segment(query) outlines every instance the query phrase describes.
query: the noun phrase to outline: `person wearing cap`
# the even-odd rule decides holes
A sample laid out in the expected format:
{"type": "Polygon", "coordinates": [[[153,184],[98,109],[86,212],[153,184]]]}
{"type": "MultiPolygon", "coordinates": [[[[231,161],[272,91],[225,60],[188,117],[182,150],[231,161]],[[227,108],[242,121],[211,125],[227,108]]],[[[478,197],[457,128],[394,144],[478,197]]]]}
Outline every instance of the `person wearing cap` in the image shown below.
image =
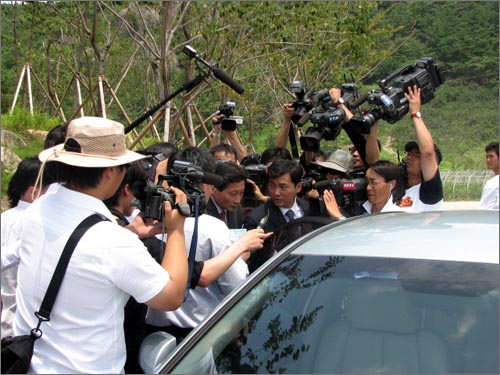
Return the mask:
{"type": "Polygon", "coordinates": [[[314,165],[320,166],[325,172],[325,179],[341,178],[345,177],[348,172],[352,170],[355,160],[349,152],[342,150],[338,149],[330,152],[326,155],[326,161],[320,161],[312,162],[313,166],[314,165]]]}
{"type": "MultiPolygon", "coordinates": [[[[400,180],[400,171],[398,165],[386,160],[379,160],[369,166],[366,172],[367,185],[366,187],[367,199],[363,204],[363,208],[366,213],[390,212],[397,211],[401,211],[401,209],[395,202],[393,194],[400,180]]],[[[325,206],[330,217],[339,220],[345,219],[337,204],[334,193],[330,190],[325,190],[324,197],[325,206]]]]}
{"type": "Polygon", "coordinates": [[[439,171],[439,165],[442,159],[440,150],[434,143],[431,135],[424,121],[420,111],[421,103],[421,90],[415,85],[408,87],[408,91],[405,96],[409,104],[409,111],[416,137],[416,141],[408,142],[405,146],[406,155],[405,159],[405,163],[407,174],[407,179],[406,190],[398,206],[405,212],[416,212],[438,210],[443,202],[443,190],[442,183],[439,171]]]}
{"type": "MultiPolygon", "coordinates": [[[[18,305],[14,329],[14,335],[28,334],[38,321],[34,314],[38,310],[63,249],[71,233],[88,215],[97,214],[106,219],[89,228],[77,244],[66,271],[48,322],[42,325],[43,336],[36,342],[29,373],[123,373],[126,354],[123,325],[124,307],[130,296],[156,309],[171,310],[178,308],[182,302],[187,283],[188,269],[184,246],[184,217],[167,202],[164,207],[164,229],[169,236],[161,266],[153,259],[135,233],[118,225],[103,201],[112,196],[119,186],[129,163],[146,157],[126,149],[123,124],[110,120],[96,117],[80,117],[69,123],[64,143],[44,150],[38,155],[44,166],[47,161],[58,163],[62,185],[53,193],[44,195],[33,202],[26,210],[20,235],[21,240],[14,253],[5,255],[2,250],[2,269],[8,265],[4,260],[19,261],[17,297],[18,305]]],[[[180,189],[174,189],[177,203],[186,202],[186,196],[180,189]]],[[[158,232],[158,228],[151,227],[152,234],[158,232]]]]}
{"type": "Polygon", "coordinates": [[[490,142],[485,148],[487,169],[492,171],[495,176],[488,180],[484,186],[483,189],[479,205],[479,209],[499,209],[499,158],[498,160],[499,152],[499,142],[490,142]]]}

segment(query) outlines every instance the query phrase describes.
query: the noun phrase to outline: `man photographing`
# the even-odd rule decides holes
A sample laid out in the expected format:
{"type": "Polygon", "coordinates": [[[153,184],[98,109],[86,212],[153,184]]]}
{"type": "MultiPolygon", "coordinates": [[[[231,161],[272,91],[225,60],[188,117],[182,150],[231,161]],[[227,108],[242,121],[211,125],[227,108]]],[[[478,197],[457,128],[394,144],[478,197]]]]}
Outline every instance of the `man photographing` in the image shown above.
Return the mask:
{"type": "MultiPolygon", "coordinates": [[[[82,220],[96,213],[108,219],[92,226],[79,241],[71,258],[51,314],[51,319],[42,326],[43,335],[36,343],[29,373],[123,373],[126,354],[123,327],[124,307],[130,296],[158,310],[173,310],[181,305],[187,282],[188,269],[184,246],[184,217],[167,202],[164,206],[164,229],[169,236],[161,266],[153,259],[135,233],[118,225],[103,201],[113,195],[119,186],[127,169],[127,164],[146,157],[126,149],[123,124],[110,120],[94,117],[83,117],[71,121],[68,126],[65,143],[40,152],[39,157],[42,162],[58,162],[60,168],[62,185],[57,191],[37,199],[27,210],[22,224],[20,244],[2,250],[2,270],[17,262],[19,263],[17,295],[18,309],[14,329],[16,335],[27,334],[38,324],[34,313],[38,311],[57,263],[69,236],[82,220]]],[[[176,202],[186,201],[185,193],[175,188],[176,202]]]]}

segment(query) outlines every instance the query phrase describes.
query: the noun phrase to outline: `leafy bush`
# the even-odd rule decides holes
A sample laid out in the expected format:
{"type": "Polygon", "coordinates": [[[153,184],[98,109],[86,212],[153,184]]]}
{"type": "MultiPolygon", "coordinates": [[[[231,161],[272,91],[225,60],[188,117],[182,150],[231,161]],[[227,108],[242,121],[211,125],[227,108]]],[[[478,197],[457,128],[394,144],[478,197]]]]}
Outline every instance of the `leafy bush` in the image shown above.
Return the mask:
{"type": "Polygon", "coordinates": [[[15,108],[12,114],[4,114],[1,116],[2,128],[13,132],[21,136],[26,129],[45,130],[50,130],[62,121],[58,118],[50,117],[47,113],[34,112],[32,116],[27,108],[15,108]]]}

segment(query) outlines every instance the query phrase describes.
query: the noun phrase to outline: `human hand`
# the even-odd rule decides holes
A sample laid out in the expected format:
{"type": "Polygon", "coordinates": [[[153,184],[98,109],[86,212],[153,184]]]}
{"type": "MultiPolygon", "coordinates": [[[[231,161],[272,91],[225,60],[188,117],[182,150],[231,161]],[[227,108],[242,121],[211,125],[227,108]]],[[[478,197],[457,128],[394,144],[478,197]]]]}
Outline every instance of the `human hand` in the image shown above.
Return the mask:
{"type": "Polygon", "coordinates": [[[414,87],[409,86],[408,89],[408,93],[404,94],[409,103],[409,110],[410,114],[412,114],[420,111],[421,105],[421,89],[416,85],[412,86],[414,87]]]}
{"type": "MultiPolygon", "coordinates": [[[[169,201],[164,201],[164,218],[163,223],[167,234],[177,230],[178,231],[183,231],[184,226],[185,216],[182,215],[179,210],[172,206],[169,201]]],[[[185,193],[180,189],[173,187],[169,188],[174,192],[175,196],[175,204],[187,204],[187,197],[185,193]]]]}
{"type": "Polygon", "coordinates": [[[273,235],[273,232],[265,233],[263,229],[254,229],[246,232],[237,240],[247,251],[252,251],[257,250],[262,248],[266,239],[273,235]]]}
{"type": "Polygon", "coordinates": [[[334,219],[339,220],[341,216],[343,216],[340,210],[334,194],[332,191],[328,189],[324,191],[323,198],[329,217],[330,217],[334,219]]]}
{"type": "Polygon", "coordinates": [[[126,226],[126,228],[137,234],[140,239],[149,238],[162,233],[162,225],[159,221],[151,219],[143,219],[142,214],[138,214],[130,224],[126,226]]]}
{"type": "Polygon", "coordinates": [[[341,89],[334,87],[329,90],[329,94],[332,102],[334,104],[338,103],[339,100],[341,96],[341,89]]]}
{"type": "Polygon", "coordinates": [[[267,201],[269,197],[263,194],[261,190],[257,184],[252,180],[251,179],[247,179],[246,182],[250,183],[253,187],[254,194],[256,199],[260,202],[265,202],[267,201]]]}
{"type": "Polygon", "coordinates": [[[291,103],[285,103],[283,106],[283,111],[284,119],[290,121],[295,112],[295,108],[293,107],[291,103]]]}

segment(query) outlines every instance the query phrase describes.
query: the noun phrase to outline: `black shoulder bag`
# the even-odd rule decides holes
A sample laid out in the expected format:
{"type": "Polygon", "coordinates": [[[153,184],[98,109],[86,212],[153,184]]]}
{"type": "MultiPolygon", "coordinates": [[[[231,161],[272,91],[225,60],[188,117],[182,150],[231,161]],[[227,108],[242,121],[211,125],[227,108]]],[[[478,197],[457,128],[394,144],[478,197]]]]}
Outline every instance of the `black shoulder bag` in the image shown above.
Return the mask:
{"type": "Polygon", "coordinates": [[[80,239],[87,230],[95,224],[108,219],[98,214],[93,214],[81,222],[70,236],[64,248],[38,312],[34,313],[38,320],[37,327],[32,329],[30,335],[12,336],[5,337],[1,342],[1,370],[2,374],[24,374],[28,372],[34,348],[34,342],[42,336],[42,332],[40,329],[41,324],[46,321],[50,321],[50,314],[59,290],[70,259],[75,248],[80,239]]]}

